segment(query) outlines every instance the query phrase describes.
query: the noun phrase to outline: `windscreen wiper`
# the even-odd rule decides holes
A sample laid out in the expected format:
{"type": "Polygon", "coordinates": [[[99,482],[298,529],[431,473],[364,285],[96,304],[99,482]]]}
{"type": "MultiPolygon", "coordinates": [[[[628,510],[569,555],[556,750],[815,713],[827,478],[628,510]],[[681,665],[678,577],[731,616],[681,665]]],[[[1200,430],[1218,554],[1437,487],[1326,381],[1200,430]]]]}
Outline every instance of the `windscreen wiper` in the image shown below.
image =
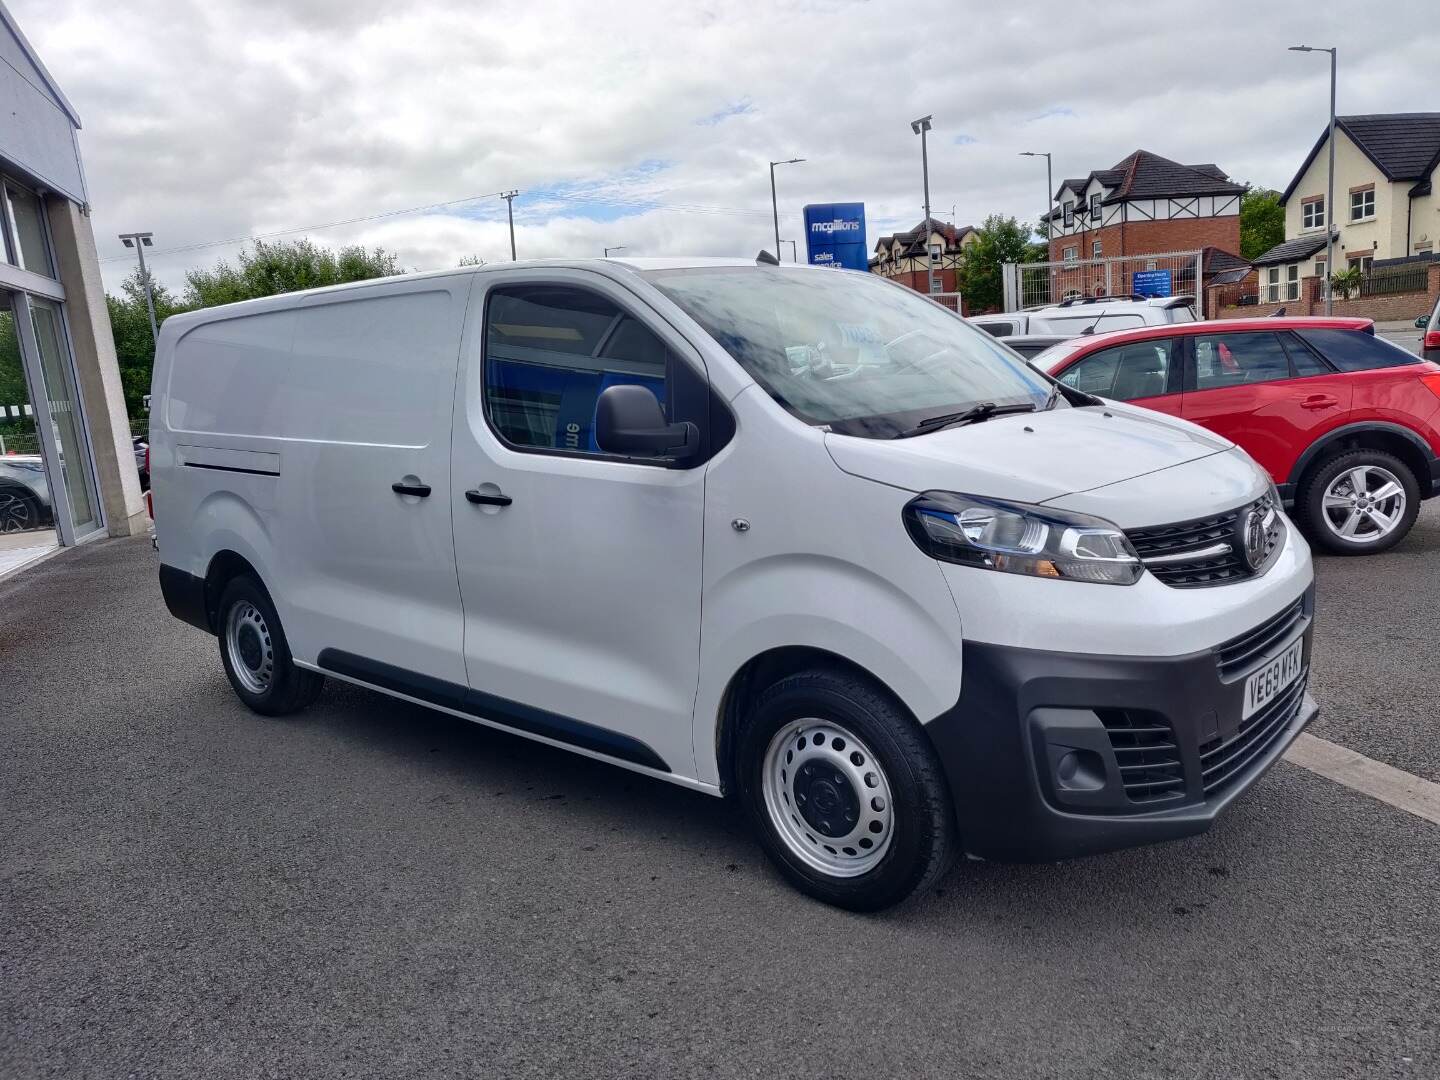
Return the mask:
{"type": "Polygon", "coordinates": [[[1037,411],[1034,403],[1020,403],[1002,406],[992,402],[982,402],[966,410],[925,418],[913,427],[903,430],[891,437],[895,439],[912,437],[941,429],[955,424],[980,422],[999,415],[1037,411]]]}

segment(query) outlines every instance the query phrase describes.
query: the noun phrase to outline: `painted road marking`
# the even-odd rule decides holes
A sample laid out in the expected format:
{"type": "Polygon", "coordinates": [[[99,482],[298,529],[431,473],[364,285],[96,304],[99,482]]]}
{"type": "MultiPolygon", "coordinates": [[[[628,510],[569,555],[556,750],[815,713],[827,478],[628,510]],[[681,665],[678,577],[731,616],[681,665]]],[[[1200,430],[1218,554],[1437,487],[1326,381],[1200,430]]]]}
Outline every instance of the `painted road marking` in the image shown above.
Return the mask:
{"type": "Polygon", "coordinates": [[[1326,778],[1399,809],[1440,825],[1440,785],[1395,768],[1308,733],[1301,733],[1283,756],[1288,760],[1326,778]]]}

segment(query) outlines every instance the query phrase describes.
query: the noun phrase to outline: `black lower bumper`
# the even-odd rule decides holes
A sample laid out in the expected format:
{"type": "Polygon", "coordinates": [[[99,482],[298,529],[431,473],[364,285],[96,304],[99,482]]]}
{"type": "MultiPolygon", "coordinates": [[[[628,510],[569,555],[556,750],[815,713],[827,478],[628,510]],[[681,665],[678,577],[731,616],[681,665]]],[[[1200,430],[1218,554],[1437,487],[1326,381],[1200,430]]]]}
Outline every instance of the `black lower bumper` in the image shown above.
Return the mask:
{"type": "Polygon", "coordinates": [[[174,567],[162,563],[159,567],[159,579],[162,595],[168,609],[173,616],[192,625],[211,633],[215,632],[207,606],[205,580],[174,567]]]}
{"type": "Polygon", "coordinates": [[[1222,809],[1260,777],[1319,711],[1306,691],[1311,650],[1313,591],[1298,611],[1266,639],[1176,657],[1158,658],[1059,653],[971,643],[964,647],[962,694],[954,707],[924,726],[938,751],[952,788],[965,851],[974,856],[1005,861],[1049,861],[1183,837],[1205,831],[1222,809]],[[1299,637],[1304,640],[1299,677],[1249,717],[1242,719],[1246,680],[1288,650],[1299,637]],[[1235,663],[1236,650],[1254,650],[1235,663]]]}

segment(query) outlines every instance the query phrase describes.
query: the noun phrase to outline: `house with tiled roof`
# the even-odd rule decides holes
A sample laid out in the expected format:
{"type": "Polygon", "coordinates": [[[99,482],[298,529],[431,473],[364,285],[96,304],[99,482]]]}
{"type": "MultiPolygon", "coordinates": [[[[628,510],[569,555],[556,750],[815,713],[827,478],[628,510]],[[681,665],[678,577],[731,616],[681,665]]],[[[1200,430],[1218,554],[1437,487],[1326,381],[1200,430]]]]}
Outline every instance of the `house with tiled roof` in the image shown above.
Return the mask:
{"type": "Polygon", "coordinates": [[[1093,171],[1084,177],[1065,179],[1054,194],[1049,216],[1051,260],[1070,261],[1100,257],[1157,254],[1214,248],[1232,254],[1240,251],[1239,201],[1246,190],[1215,163],[1185,165],[1141,148],[1110,168],[1093,171]]]}
{"type": "Polygon", "coordinates": [[[1286,240],[1254,260],[1260,274],[1263,302],[1298,298],[1305,278],[1326,276],[1326,229],[1332,226],[1335,234],[1335,261],[1338,268],[1401,268],[1435,259],[1440,249],[1440,113],[1407,113],[1336,117],[1334,209],[1327,207],[1329,144],[1328,124],[1281,196],[1286,212],[1286,240]]]}
{"type": "Polygon", "coordinates": [[[932,217],[909,230],[879,237],[868,263],[870,271],[922,292],[928,292],[932,267],[939,292],[959,292],[958,278],[964,250],[978,239],[973,226],[957,226],[936,220],[932,217]]]}

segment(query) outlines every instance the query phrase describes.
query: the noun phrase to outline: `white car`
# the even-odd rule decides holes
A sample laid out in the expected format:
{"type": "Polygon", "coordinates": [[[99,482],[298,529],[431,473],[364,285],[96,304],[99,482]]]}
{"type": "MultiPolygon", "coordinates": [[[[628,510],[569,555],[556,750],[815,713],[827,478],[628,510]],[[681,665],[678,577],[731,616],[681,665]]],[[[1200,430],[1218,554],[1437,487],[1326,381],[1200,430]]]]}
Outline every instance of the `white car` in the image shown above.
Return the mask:
{"type": "Polygon", "coordinates": [[[239,698],[262,715],[295,713],[335,677],[712,795],[737,794],[774,862],[799,889],[851,909],[880,909],[935,881],[956,855],[1042,861],[1198,833],[1273,762],[1317,711],[1307,692],[1313,598],[1310,550],[1279,509],[1273,487],[1245,452],[1191,424],[1064,388],[926,297],[870,275],[732,261],[629,260],[484,266],[374,281],[174,315],[163,324],[154,372],[150,449],[162,592],[172,613],[218,636],[223,665],[239,698]]]}
{"type": "Polygon", "coordinates": [[[1191,296],[1157,298],[1133,297],[1085,297],[1067,300],[1055,305],[1014,312],[973,316],[968,321],[996,337],[1038,335],[1073,336],[1146,326],[1197,321],[1191,296]]]}

